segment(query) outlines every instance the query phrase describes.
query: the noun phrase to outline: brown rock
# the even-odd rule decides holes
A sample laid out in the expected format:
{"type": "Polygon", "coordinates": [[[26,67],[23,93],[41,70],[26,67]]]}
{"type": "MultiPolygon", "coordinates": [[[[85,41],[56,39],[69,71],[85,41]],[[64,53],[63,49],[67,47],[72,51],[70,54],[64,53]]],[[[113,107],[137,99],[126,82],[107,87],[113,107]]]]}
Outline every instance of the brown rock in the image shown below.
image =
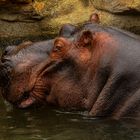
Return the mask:
{"type": "Polygon", "coordinates": [[[32,2],[34,0],[9,0],[13,3],[18,3],[27,4],[32,2]]]}
{"type": "Polygon", "coordinates": [[[56,35],[57,34],[60,27],[65,23],[80,24],[87,20],[92,12],[93,12],[93,7],[88,1],[74,0],[58,0],[60,1],[52,0],[39,0],[41,1],[36,1],[30,4],[10,4],[10,3],[5,5],[0,8],[0,28],[1,26],[0,30],[0,42],[3,42],[4,39],[7,44],[7,39],[9,43],[13,39],[19,40],[18,39],[29,38],[27,39],[37,38],[37,39],[41,37],[49,38],[56,35]]]}
{"type": "Polygon", "coordinates": [[[139,13],[140,11],[140,0],[91,0],[93,1],[93,5],[96,6],[94,7],[100,10],[104,10],[112,13],[139,13]]]}
{"type": "Polygon", "coordinates": [[[98,12],[100,20],[100,23],[103,25],[108,26],[112,26],[127,30],[133,32],[137,34],[140,34],[140,15],[118,15],[103,11],[101,11],[99,10],[98,12]]]}

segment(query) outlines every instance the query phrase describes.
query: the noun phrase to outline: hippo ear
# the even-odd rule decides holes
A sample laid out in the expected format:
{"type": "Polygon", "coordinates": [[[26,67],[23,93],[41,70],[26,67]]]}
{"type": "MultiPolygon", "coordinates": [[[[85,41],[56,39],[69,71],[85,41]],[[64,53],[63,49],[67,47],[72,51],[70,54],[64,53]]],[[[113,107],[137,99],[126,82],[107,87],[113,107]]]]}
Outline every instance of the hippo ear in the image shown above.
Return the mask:
{"type": "Polygon", "coordinates": [[[61,37],[66,37],[66,38],[70,37],[77,31],[77,27],[71,24],[65,24],[60,28],[59,35],[61,37]]]}
{"type": "Polygon", "coordinates": [[[89,21],[92,23],[99,23],[100,22],[99,15],[96,13],[94,13],[90,15],[89,21]]]}
{"type": "Polygon", "coordinates": [[[79,44],[79,46],[86,47],[88,47],[92,45],[93,39],[93,33],[91,31],[87,30],[87,31],[82,32],[82,34],[78,42],[79,44]]]}

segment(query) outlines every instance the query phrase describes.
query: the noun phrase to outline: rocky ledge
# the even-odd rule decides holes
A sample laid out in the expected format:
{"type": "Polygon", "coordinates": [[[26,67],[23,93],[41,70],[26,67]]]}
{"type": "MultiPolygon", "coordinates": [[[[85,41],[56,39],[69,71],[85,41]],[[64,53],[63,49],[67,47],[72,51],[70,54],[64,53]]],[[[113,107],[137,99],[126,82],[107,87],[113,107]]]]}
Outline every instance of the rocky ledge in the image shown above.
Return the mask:
{"type": "Polygon", "coordinates": [[[37,40],[51,38],[55,36],[58,32],[59,28],[65,23],[70,23],[76,25],[82,24],[83,22],[87,21],[91,13],[95,12],[99,14],[100,24],[112,26],[116,26],[140,34],[140,0],[58,0],[60,1],[52,0],[0,0],[0,43],[3,47],[9,44],[16,44],[24,40],[37,40]]]}

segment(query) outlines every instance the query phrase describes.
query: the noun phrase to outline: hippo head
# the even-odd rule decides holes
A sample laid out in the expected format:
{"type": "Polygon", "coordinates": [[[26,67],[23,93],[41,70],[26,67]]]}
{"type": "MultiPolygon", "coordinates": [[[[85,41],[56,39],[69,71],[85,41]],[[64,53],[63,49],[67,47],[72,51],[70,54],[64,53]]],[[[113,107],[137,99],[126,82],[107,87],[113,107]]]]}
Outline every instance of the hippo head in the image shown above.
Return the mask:
{"type": "Polygon", "coordinates": [[[22,101],[27,99],[31,91],[31,90],[29,87],[29,82],[31,81],[30,76],[35,70],[37,65],[43,61],[47,59],[53,44],[53,40],[47,40],[49,41],[44,41],[36,43],[28,42],[23,43],[17,46],[15,46],[11,48],[11,46],[7,47],[5,51],[2,56],[1,61],[1,66],[0,64],[1,69],[1,73],[0,77],[2,89],[2,94],[5,99],[11,103],[17,106],[22,102],[22,101]]]}
{"type": "MultiPolygon", "coordinates": [[[[45,89],[46,95],[46,101],[47,103],[59,106],[68,108],[83,109],[87,108],[89,109],[91,108],[91,104],[86,103],[86,99],[89,93],[88,90],[88,86],[91,86],[91,81],[93,81],[96,70],[98,66],[101,54],[103,54],[104,50],[103,45],[100,44],[104,44],[109,42],[105,42],[108,36],[106,35],[105,34],[102,38],[102,33],[93,34],[95,33],[89,30],[81,30],[75,34],[70,38],[59,37],[54,40],[53,48],[47,60],[43,61],[37,67],[31,79],[38,79],[36,80],[32,80],[30,83],[30,87],[36,91],[37,91],[34,95],[30,95],[30,96],[29,100],[33,96],[39,98],[38,93],[40,92],[44,93],[43,89],[45,89]],[[39,85],[41,85],[41,83],[45,83],[45,87],[43,87],[42,92],[40,88],[39,90],[39,85]],[[40,77],[40,79],[34,78],[36,77],[40,77]],[[36,82],[39,82],[38,86],[37,86],[36,82]]],[[[29,105],[27,101],[21,104],[21,107],[25,107],[29,105]]]]}
{"type": "Polygon", "coordinates": [[[35,100],[33,98],[39,99],[40,97],[45,95],[46,102],[49,104],[57,105],[59,106],[73,108],[84,108],[83,101],[86,94],[82,88],[81,87],[81,79],[84,78],[85,74],[88,69],[88,65],[89,66],[92,53],[92,46],[93,36],[91,32],[89,31],[83,31],[79,33],[74,35],[74,37],[70,38],[59,37],[54,40],[53,48],[48,58],[40,63],[32,74],[30,79],[32,79],[29,83],[28,87],[33,90],[32,94],[28,95],[31,96],[26,100],[20,104],[20,108],[24,108],[30,105],[31,100],[35,100]]]}
{"type": "MultiPolygon", "coordinates": [[[[59,37],[55,39],[36,43],[28,42],[21,44],[17,46],[9,47],[7,48],[2,56],[1,60],[2,62],[0,66],[1,70],[0,80],[2,81],[2,94],[5,99],[16,106],[21,108],[25,108],[30,106],[33,104],[37,104],[48,103],[56,103],[61,104],[56,98],[53,91],[58,83],[55,82],[58,81],[63,77],[67,77],[68,81],[64,83],[68,83],[68,87],[72,88],[71,92],[75,92],[76,90],[79,95],[74,98],[81,98],[81,91],[77,84],[77,90],[74,89],[74,83],[71,84],[69,78],[73,71],[78,71],[79,73],[74,72],[80,77],[87,69],[91,55],[92,43],[92,33],[88,31],[83,31],[79,32],[76,27],[70,24],[65,24],[61,29],[59,33],[59,37]]],[[[76,100],[74,104],[77,104],[76,100]]],[[[63,107],[63,102],[62,105],[63,107]]]]}
{"type": "MultiPolygon", "coordinates": [[[[54,39],[50,40],[44,41],[33,43],[29,41],[22,43],[17,46],[8,46],[5,50],[1,58],[0,69],[1,69],[0,76],[0,85],[2,88],[2,94],[5,99],[12,104],[18,107],[20,107],[21,103],[24,102],[24,108],[31,105],[34,101],[37,104],[43,103],[45,100],[45,95],[47,91],[45,83],[43,83],[43,77],[40,81],[39,74],[42,72],[38,70],[38,68],[41,64],[42,66],[42,62],[47,61],[49,55],[54,43],[54,39]],[[41,84],[41,88],[42,92],[40,92],[34,91],[34,87],[35,87],[40,86],[37,84],[41,84]],[[37,94],[34,94],[34,98],[30,98],[30,95],[34,93],[32,92],[37,92],[37,94]],[[45,94],[40,94],[43,92],[45,94]],[[37,100],[35,100],[36,98],[37,96],[37,100]]],[[[69,37],[75,29],[73,25],[64,25],[61,29],[59,36],[64,36],[69,37]]]]}

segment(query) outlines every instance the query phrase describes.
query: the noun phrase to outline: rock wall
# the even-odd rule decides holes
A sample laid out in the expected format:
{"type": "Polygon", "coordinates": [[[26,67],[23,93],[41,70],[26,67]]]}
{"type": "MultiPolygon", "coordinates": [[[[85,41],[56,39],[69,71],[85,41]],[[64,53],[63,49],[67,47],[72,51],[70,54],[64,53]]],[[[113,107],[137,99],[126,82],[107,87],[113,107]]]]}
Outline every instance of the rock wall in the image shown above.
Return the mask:
{"type": "Polygon", "coordinates": [[[129,30],[136,33],[140,33],[140,0],[0,0],[0,44],[3,44],[3,46],[10,44],[16,44],[24,40],[37,40],[51,38],[57,34],[59,29],[64,23],[81,24],[86,21],[87,21],[91,13],[96,12],[98,13],[100,18],[101,24],[109,26],[115,26],[129,30]]]}
{"type": "Polygon", "coordinates": [[[33,0],[35,1],[29,0],[0,0],[0,31],[0,43],[5,45],[9,44],[10,41],[12,45],[13,44],[20,42],[22,40],[38,40],[43,39],[50,38],[56,35],[60,27],[65,23],[80,24],[88,19],[90,14],[93,12],[93,7],[90,3],[90,1],[80,0],[58,0],[60,1],[52,0],[33,0]]]}
{"type": "Polygon", "coordinates": [[[140,0],[92,0],[93,4],[95,7],[95,8],[106,11],[112,13],[117,14],[115,13],[121,14],[125,13],[126,14],[139,13],[140,11],[140,0]]]}
{"type": "Polygon", "coordinates": [[[140,0],[92,0],[92,2],[93,6],[97,9],[97,13],[98,12],[100,16],[101,24],[108,26],[114,26],[131,31],[135,33],[140,34],[140,0]]]}

